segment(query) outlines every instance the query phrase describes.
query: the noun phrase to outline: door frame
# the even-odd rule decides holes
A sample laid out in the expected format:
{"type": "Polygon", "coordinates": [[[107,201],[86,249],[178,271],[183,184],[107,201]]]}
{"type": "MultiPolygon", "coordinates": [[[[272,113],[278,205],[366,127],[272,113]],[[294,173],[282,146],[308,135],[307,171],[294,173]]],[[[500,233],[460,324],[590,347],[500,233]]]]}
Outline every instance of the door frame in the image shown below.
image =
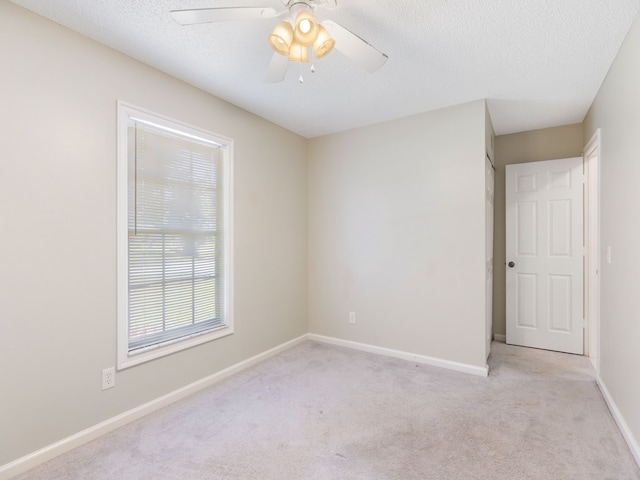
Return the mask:
{"type": "Polygon", "coordinates": [[[601,129],[597,129],[583,150],[585,181],[585,256],[584,295],[585,329],[585,355],[589,357],[598,375],[600,374],[600,272],[601,268],[600,241],[600,179],[601,157],[601,129]]]}
{"type": "Polygon", "coordinates": [[[489,357],[491,349],[491,342],[495,337],[493,333],[493,323],[494,305],[493,301],[495,276],[494,272],[495,218],[495,198],[496,168],[489,154],[487,152],[485,163],[485,246],[486,274],[485,281],[486,333],[486,357],[489,357]],[[490,201],[491,209],[487,211],[488,203],[490,201]]]}

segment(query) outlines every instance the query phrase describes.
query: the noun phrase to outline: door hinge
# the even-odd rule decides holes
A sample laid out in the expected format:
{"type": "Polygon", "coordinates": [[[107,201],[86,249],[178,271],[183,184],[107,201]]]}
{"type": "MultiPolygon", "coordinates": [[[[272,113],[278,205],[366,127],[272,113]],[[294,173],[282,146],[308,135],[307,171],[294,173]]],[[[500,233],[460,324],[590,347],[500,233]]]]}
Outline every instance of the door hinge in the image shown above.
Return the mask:
{"type": "Polygon", "coordinates": [[[586,319],[583,318],[582,321],[582,328],[585,329],[586,329],[586,319]]]}

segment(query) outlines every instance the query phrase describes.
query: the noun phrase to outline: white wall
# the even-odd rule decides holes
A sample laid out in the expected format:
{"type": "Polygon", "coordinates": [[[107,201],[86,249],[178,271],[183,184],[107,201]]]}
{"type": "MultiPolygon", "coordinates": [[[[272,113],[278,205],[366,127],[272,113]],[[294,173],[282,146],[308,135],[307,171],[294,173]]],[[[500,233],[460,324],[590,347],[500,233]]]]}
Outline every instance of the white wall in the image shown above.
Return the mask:
{"type": "Polygon", "coordinates": [[[314,139],[309,144],[309,329],[314,333],[481,367],[485,367],[485,204],[485,101],[478,101],[463,105],[314,139]],[[349,311],[356,312],[356,325],[348,324],[349,311]]]}
{"type": "MultiPolygon", "coordinates": [[[[640,323],[640,216],[638,209],[640,200],[640,87],[640,18],[635,21],[612,66],[584,122],[584,140],[588,142],[597,128],[601,128],[601,275],[601,378],[622,415],[637,446],[640,441],[640,323]],[[606,246],[612,246],[612,264],[606,263],[606,246]]],[[[636,457],[640,463],[640,450],[636,450],[636,457]]]]}
{"type": "Polygon", "coordinates": [[[283,129],[5,1],[0,1],[0,218],[2,222],[0,252],[0,466],[79,431],[307,332],[307,243],[306,140],[283,129]],[[235,140],[235,294],[236,334],[116,374],[116,388],[101,392],[101,370],[116,363],[116,102],[120,99],[235,140]]]}

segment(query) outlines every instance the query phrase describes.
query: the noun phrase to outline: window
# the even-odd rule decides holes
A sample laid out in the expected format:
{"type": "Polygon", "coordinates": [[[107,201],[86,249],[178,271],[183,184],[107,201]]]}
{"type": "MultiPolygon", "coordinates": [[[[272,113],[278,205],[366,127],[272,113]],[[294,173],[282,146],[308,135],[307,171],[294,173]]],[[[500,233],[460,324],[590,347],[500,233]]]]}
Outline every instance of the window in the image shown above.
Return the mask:
{"type": "Polygon", "coordinates": [[[118,112],[118,368],[124,368],[232,333],[233,329],[232,304],[232,231],[231,227],[232,147],[231,141],[135,108],[119,102],[118,112]]]}

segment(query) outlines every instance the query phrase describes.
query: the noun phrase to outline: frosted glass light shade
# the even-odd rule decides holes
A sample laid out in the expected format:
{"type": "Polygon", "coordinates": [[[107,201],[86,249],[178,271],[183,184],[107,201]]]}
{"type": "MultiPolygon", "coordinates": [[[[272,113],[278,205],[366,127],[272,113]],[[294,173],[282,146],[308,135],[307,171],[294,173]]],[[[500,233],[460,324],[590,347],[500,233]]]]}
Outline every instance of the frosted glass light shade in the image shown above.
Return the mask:
{"type": "Polygon", "coordinates": [[[331,38],[328,32],[323,26],[319,25],[318,34],[316,39],[313,44],[314,56],[318,59],[322,58],[328,54],[335,46],[335,40],[331,38]]]}
{"type": "Polygon", "coordinates": [[[307,46],[312,45],[318,36],[319,26],[310,11],[304,10],[297,14],[295,22],[294,37],[295,41],[302,45],[307,46]]]}
{"type": "Polygon", "coordinates": [[[269,43],[275,52],[284,55],[289,55],[289,51],[292,43],[294,34],[292,25],[285,21],[281,21],[275,28],[271,35],[267,38],[269,43]]]}
{"type": "Polygon", "coordinates": [[[288,60],[298,62],[308,62],[308,47],[299,43],[294,40],[289,50],[289,55],[288,60]]]}

